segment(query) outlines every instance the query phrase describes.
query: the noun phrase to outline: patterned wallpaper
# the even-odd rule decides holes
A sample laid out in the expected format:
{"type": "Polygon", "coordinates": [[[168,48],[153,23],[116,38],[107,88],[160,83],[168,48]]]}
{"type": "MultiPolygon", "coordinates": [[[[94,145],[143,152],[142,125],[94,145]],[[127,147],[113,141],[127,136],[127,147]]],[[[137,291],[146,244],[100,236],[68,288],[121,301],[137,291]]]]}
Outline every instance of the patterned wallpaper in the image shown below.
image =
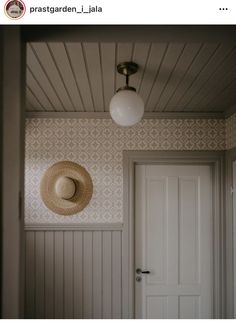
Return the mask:
{"type": "Polygon", "coordinates": [[[236,113],[230,117],[226,119],[226,149],[230,149],[236,147],[236,113]]]}
{"type": "Polygon", "coordinates": [[[152,120],[147,118],[132,128],[123,128],[116,126],[110,119],[27,119],[26,124],[26,147],[25,198],[25,220],[27,224],[38,223],[111,223],[122,222],[123,192],[122,150],[225,150],[225,120],[207,119],[188,119],[182,120],[166,119],[152,120]],[[88,170],[92,178],[94,186],[94,193],[90,204],[79,214],[67,217],[56,215],[45,207],[40,197],[39,188],[41,178],[45,170],[51,165],[62,160],[69,160],[79,163],[88,170]]]}

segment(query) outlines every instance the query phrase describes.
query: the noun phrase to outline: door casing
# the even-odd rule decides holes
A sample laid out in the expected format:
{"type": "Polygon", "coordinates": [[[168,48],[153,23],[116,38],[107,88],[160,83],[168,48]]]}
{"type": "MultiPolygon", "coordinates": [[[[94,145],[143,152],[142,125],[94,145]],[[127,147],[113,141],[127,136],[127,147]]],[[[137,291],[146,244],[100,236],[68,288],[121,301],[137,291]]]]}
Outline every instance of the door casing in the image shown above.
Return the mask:
{"type": "Polygon", "coordinates": [[[225,306],[225,244],[224,187],[224,151],[134,151],[123,151],[124,187],[124,222],[122,242],[122,292],[123,318],[134,318],[134,274],[135,270],[134,261],[134,244],[135,240],[134,231],[134,202],[135,164],[162,164],[166,165],[170,164],[179,165],[208,165],[212,168],[213,188],[213,250],[214,275],[213,278],[214,283],[213,290],[213,312],[214,318],[222,318],[226,317],[225,306]]]}
{"type": "Polygon", "coordinates": [[[24,122],[26,71],[26,44],[22,41],[21,26],[4,26],[1,31],[1,45],[2,49],[1,60],[2,65],[0,70],[2,83],[1,94],[1,132],[2,136],[1,143],[1,163],[2,167],[1,188],[1,244],[1,318],[10,318],[15,319],[24,317],[24,220],[23,216],[24,210],[24,128],[24,122]]]}
{"type": "Polygon", "coordinates": [[[233,195],[231,190],[233,186],[233,164],[236,159],[236,148],[226,151],[226,232],[227,230],[226,239],[226,282],[225,280],[227,290],[226,303],[227,318],[236,318],[236,277],[234,273],[236,266],[236,250],[234,241],[236,237],[236,220],[233,207],[233,195]]]}

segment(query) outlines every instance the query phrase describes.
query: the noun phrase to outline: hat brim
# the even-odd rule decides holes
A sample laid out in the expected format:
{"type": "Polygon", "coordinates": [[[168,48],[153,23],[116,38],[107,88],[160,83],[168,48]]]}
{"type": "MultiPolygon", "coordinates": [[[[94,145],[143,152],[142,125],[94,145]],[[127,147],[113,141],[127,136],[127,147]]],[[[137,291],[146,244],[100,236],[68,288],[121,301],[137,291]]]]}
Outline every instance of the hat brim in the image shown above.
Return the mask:
{"type": "Polygon", "coordinates": [[[52,211],[57,214],[66,216],[75,214],[83,210],[87,206],[91,199],[93,191],[93,185],[92,180],[89,174],[85,168],[73,162],[69,161],[62,161],[55,164],[48,168],[42,178],[40,188],[41,197],[45,205],[52,211]],[[68,200],[60,198],[57,196],[55,188],[57,180],[63,176],[73,179],[76,186],[75,193],[73,197],[68,200]]]}

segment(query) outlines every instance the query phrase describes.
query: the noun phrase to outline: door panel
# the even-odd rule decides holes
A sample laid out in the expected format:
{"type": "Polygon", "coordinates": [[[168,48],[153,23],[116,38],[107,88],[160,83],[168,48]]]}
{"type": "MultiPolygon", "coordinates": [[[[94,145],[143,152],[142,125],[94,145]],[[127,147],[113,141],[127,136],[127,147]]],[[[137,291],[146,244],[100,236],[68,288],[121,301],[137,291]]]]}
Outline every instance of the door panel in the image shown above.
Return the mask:
{"type": "Polygon", "coordinates": [[[162,284],[166,282],[167,261],[166,254],[167,254],[166,249],[167,246],[166,241],[166,207],[165,201],[166,191],[166,182],[165,178],[160,180],[149,180],[147,183],[147,194],[149,197],[148,207],[146,221],[146,228],[148,233],[146,236],[146,249],[145,249],[147,261],[147,267],[155,267],[155,274],[149,275],[147,277],[147,283],[151,285],[158,284],[162,284]]]}
{"type": "Polygon", "coordinates": [[[199,296],[192,296],[188,295],[190,296],[179,296],[179,309],[180,313],[179,318],[184,319],[195,319],[199,318],[199,296]]]}
{"type": "Polygon", "coordinates": [[[152,319],[162,319],[167,318],[167,297],[165,296],[148,296],[147,299],[147,318],[152,319]]]}
{"type": "Polygon", "coordinates": [[[212,187],[211,170],[210,166],[180,165],[136,165],[136,171],[135,182],[136,186],[135,193],[136,200],[135,205],[135,267],[150,271],[150,274],[136,274],[135,289],[135,310],[136,318],[212,318],[212,249],[212,187]],[[138,277],[142,281],[137,281],[138,277]]]}
{"type": "Polygon", "coordinates": [[[199,250],[199,217],[198,204],[199,200],[198,191],[198,178],[179,178],[179,259],[180,265],[179,269],[180,279],[180,284],[193,284],[199,282],[198,270],[199,260],[198,256],[199,250]]]}

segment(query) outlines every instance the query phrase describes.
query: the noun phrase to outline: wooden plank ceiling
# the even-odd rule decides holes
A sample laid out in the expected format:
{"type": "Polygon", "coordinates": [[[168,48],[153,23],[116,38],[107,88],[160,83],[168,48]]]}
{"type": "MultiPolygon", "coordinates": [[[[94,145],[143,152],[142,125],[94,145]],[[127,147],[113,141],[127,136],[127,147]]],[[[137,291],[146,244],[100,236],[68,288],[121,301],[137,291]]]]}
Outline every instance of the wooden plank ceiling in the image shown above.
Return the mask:
{"type": "Polygon", "coordinates": [[[130,85],[135,87],[145,102],[145,112],[224,112],[236,104],[236,45],[227,43],[97,43],[44,43],[28,43],[27,48],[27,111],[40,112],[109,112],[109,102],[116,89],[124,85],[124,77],[116,73],[116,65],[120,62],[132,60],[140,65],[138,73],[130,77],[130,85]]]}

